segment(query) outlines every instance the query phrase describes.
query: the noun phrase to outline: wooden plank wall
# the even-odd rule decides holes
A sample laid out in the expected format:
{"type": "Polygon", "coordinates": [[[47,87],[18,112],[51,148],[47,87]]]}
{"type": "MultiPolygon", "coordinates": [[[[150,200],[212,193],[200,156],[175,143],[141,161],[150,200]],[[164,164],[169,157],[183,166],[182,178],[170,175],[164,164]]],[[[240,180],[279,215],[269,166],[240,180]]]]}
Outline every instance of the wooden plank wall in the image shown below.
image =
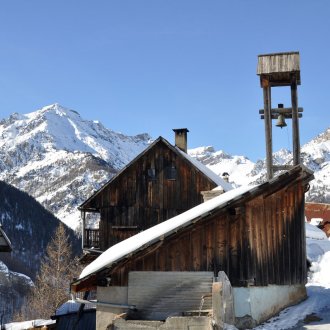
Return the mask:
{"type": "Polygon", "coordinates": [[[200,192],[204,190],[210,190],[214,188],[215,184],[182,157],[180,157],[163,143],[159,142],[158,144],[125,171],[125,174],[118,177],[107,188],[103,190],[99,197],[99,206],[101,214],[100,229],[100,249],[104,250],[122,240],[183,212],[201,203],[202,199],[200,192]],[[173,165],[176,167],[177,173],[175,180],[167,179],[167,170],[173,165]],[[148,169],[155,168],[156,174],[155,180],[148,177],[148,169]],[[117,228],[121,226],[125,229],[117,228]],[[129,226],[133,228],[125,228],[129,226]]]}
{"type": "Polygon", "coordinates": [[[112,271],[112,285],[127,285],[129,271],[212,271],[215,275],[222,270],[227,274],[232,286],[246,286],[250,285],[263,286],[270,284],[301,284],[306,282],[306,262],[304,216],[304,193],[303,186],[298,183],[269,195],[265,194],[247,201],[243,204],[223,210],[196,223],[190,227],[162,241],[158,242],[158,246],[153,246],[127,259],[124,264],[119,263],[112,271]]]}
{"type": "Polygon", "coordinates": [[[258,55],[258,62],[257,73],[258,75],[262,74],[266,74],[280,72],[293,72],[300,71],[300,64],[299,53],[295,52],[287,53],[263,55],[258,55]]]}

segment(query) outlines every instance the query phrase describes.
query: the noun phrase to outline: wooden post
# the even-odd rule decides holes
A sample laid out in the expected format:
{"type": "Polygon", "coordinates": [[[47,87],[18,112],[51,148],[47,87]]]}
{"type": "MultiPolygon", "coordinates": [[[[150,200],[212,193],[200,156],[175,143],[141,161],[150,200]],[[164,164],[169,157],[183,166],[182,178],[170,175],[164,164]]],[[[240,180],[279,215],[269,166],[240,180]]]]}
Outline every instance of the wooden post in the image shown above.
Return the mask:
{"type": "Polygon", "coordinates": [[[86,216],[85,213],[86,215],[85,211],[83,211],[81,212],[82,218],[82,249],[84,249],[85,241],[85,220],[86,216]]]}
{"type": "Polygon", "coordinates": [[[220,330],[224,329],[224,310],[223,308],[224,302],[222,298],[222,283],[220,282],[213,282],[212,289],[212,303],[213,317],[215,325],[215,329],[220,330]]]}
{"type": "Polygon", "coordinates": [[[297,80],[295,75],[292,76],[291,85],[291,92],[292,114],[292,128],[293,150],[293,165],[297,165],[300,164],[300,151],[299,126],[298,111],[298,107],[297,86],[297,80]]]}
{"type": "Polygon", "coordinates": [[[262,78],[262,82],[264,101],[265,130],[266,148],[266,161],[267,175],[267,179],[269,180],[273,178],[272,153],[272,130],[271,107],[271,87],[270,87],[268,79],[262,78]]]}
{"type": "MultiPolygon", "coordinates": [[[[264,100],[264,115],[261,119],[265,119],[266,149],[266,156],[267,178],[268,180],[272,179],[276,169],[273,165],[272,154],[272,128],[271,91],[271,87],[280,86],[291,86],[291,98],[292,106],[290,110],[289,110],[291,114],[285,116],[285,118],[292,118],[293,152],[293,166],[301,164],[300,157],[299,128],[299,113],[297,95],[297,85],[300,85],[301,81],[300,76],[300,61],[299,52],[281,52],[283,53],[264,54],[258,56],[258,62],[257,73],[260,77],[261,87],[263,88],[264,100]]],[[[283,109],[274,109],[273,117],[286,113],[283,109]]]]}

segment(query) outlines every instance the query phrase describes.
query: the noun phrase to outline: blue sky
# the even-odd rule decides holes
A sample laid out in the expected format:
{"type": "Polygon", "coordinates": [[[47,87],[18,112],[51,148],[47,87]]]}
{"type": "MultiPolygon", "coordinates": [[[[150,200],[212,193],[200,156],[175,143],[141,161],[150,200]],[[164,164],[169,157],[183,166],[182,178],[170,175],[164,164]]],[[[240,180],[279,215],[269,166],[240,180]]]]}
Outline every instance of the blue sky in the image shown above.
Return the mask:
{"type": "MultiPolygon", "coordinates": [[[[0,4],[0,118],[7,118],[12,112],[27,113],[56,102],[79,112],[84,119],[100,120],[106,127],[131,135],[147,132],[156,139],[160,134],[173,143],[173,128],[187,127],[189,131],[189,148],[210,144],[231,154],[245,155],[254,160],[265,157],[264,124],[259,118],[258,109],[263,107],[262,91],[256,72],[257,54],[287,51],[300,51],[302,85],[298,88],[299,106],[304,107],[304,116],[300,122],[301,144],[305,143],[330,126],[329,97],[330,91],[328,81],[330,65],[330,4],[328,0],[309,1],[279,0],[275,2],[247,0],[222,1],[218,0],[108,0],[88,1],[2,0],[0,4]]],[[[277,128],[274,134],[274,149],[291,148],[291,130],[289,126],[281,130],[277,128]]],[[[272,107],[280,103],[290,106],[289,88],[277,88],[273,93],[272,107]]]]}

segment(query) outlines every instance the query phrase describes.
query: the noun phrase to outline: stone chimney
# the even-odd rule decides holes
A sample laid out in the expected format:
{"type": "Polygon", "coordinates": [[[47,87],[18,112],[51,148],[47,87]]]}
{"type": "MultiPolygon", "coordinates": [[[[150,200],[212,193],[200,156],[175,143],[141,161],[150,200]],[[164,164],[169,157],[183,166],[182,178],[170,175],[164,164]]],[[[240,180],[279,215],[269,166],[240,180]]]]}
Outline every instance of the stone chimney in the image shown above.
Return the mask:
{"type": "Polygon", "coordinates": [[[176,146],[184,152],[187,153],[187,133],[190,131],[186,128],[182,128],[180,129],[173,129],[173,130],[175,133],[175,146],[176,146]]]}
{"type": "Polygon", "coordinates": [[[203,198],[204,203],[205,202],[224,193],[224,192],[223,188],[219,186],[219,187],[214,188],[213,190],[207,191],[201,191],[201,194],[203,198]]]}
{"type": "Polygon", "coordinates": [[[225,171],[222,175],[223,180],[227,182],[229,182],[229,174],[226,172],[225,171]]]}

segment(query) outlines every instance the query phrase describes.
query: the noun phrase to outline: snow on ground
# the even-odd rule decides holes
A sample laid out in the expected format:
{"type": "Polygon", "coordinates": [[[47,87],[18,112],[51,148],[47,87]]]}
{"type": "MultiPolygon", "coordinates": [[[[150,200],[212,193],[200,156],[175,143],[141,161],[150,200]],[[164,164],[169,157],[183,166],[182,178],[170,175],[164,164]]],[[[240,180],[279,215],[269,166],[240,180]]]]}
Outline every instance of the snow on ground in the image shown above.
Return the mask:
{"type": "Polygon", "coordinates": [[[329,318],[330,312],[330,241],[322,231],[313,225],[306,223],[306,234],[307,256],[308,260],[312,263],[310,275],[306,286],[308,298],[300,304],[290,307],[284,310],[277,316],[272,318],[265,323],[253,329],[256,330],[299,329],[330,329],[330,322],[329,318]],[[302,321],[305,317],[314,313],[323,320],[317,322],[313,322],[314,325],[305,325],[302,321]],[[318,328],[316,324],[320,324],[320,328],[318,328]]]}
{"type": "Polygon", "coordinates": [[[5,330],[18,330],[33,329],[36,327],[38,327],[50,325],[56,323],[56,321],[54,320],[47,320],[37,319],[39,320],[35,320],[20,322],[16,322],[5,324],[4,327],[5,330]]]}

